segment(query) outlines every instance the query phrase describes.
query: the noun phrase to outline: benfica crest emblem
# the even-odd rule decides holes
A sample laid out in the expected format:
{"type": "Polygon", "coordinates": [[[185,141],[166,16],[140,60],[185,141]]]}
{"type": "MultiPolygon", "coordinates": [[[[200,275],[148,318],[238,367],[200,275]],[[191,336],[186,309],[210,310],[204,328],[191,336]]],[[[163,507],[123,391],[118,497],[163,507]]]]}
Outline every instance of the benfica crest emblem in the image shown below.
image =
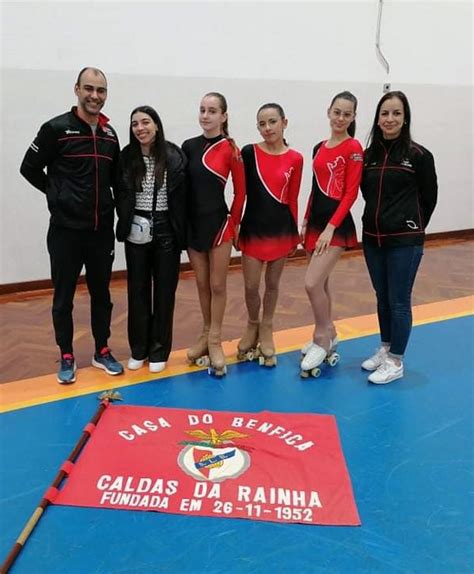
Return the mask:
{"type": "Polygon", "coordinates": [[[241,475],[249,468],[251,461],[250,456],[247,451],[235,444],[236,439],[245,438],[249,436],[235,431],[229,430],[219,433],[213,428],[208,432],[200,430],[185,431],[198,440],[192,441],[183,441],[185,448],[178,454],[178,464],[185,473],[200,481],[204,480],[212,482],[222,482],[229,478],[235,478],[241,475]]]}

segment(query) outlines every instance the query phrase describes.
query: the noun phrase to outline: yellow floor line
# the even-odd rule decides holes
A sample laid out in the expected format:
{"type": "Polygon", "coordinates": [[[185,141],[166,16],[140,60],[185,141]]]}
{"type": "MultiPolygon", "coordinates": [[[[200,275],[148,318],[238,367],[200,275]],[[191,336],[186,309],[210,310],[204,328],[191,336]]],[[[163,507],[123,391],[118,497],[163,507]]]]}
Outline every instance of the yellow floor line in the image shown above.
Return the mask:
{"type": "MultiPolygon", "coordinates": [[[[186,350],[178,350],[171,354],[167,368],[163,373],[151,374],[145,369],[138,372],[126,371],[123,376],[111,377],[104,372],[92,367],[81,368],[77,372],[78,381],[74,384],[69,386],[58,385],[55,374],[47,375],[0,385],[0,414],[24,408],[124,387],[159,380],[167,377],[192,373],[201,369],[189,366],[186,361],[186,350]]],[[[470,315],[474,313],[474,296],[437,302],[413,307],[414,325],[421,325],[470,315]]],[[[339,337],[342,341],[372,335],[378,332],[377,316],[372,314],[335,321],[339,337]]],[[[274,333],[275,344],[279,353],[293,351],[303,346],[312,337],[313,325],[308,325],[274,333]]],[[[238,340],[224,342],[223,347],[229,365],[237,362],[235,354],[238,340]]]]}

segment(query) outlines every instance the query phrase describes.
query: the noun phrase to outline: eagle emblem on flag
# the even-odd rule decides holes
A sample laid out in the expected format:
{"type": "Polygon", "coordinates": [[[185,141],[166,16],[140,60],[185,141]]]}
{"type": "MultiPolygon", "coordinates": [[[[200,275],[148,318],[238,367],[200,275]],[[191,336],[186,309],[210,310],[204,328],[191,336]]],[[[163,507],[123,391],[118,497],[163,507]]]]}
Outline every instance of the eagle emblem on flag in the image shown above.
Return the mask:
{"type": "Polygon", "coordinates": [[[250,466],[251,460],[248,452],[249,448],[236,445],[235,441],[250,436],[233,430],[226,430],[221,433],[212,428],[208,431],[196,429],[184,431],[196,440],[183,441],[179,444],[185,445],[178,455],[178,464],[185,473],[201,481],[222,482],[229,478],[235,478],[243,474],[250,466]]]}

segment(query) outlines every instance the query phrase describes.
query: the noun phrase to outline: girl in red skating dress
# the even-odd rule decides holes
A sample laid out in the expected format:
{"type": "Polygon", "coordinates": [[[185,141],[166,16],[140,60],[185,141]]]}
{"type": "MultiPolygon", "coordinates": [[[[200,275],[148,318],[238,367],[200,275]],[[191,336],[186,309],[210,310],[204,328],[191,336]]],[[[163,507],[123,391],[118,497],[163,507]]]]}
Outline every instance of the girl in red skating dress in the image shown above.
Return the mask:
{"type": "Polygon", "coordinates": [[[212,92],[204,96],[200,104],[199,121],[204,134],[183,142],[182,149],[187,158],[188,200],[188,255],[196,276],[200,305],[203,318],[203,329],[195,345],[188,350],[188,359],[193,362],[208,354],[214,374],[221,376],[226,373],[225,357],[221,345],[221,331],[226,302],[226,280],[232,245],[237,237],[245,196],[245,185],[243,165],[239,150],[228,135],[227,102],[222,94],[212,92]],[[233,176],[234,198],[231,208],[227,207],[224,195],[224,190],[229,174],[233,176]]]}
{"type": "Polygon", "coordinates": [[[313,177],[312,188],[301,232],[303,245],[311,256],[305,279],[305,286],[313,311],[315,323],[313,338],[302,350],[304,357],[301,364],[302,375],[316,369],[329,355],[334,354],[337,343],[337,335],[331,315],[331,297],[328,283],[330,274],[344,250],[353,247],[357,244],[356,232],[350,209],[356,199],[361,178],[363,163],[363,150],[361,144],[354,139],[357,99],[349,92],[341,92],[334,97],[328,110],[328,115],[331,131],[331,138],[316,145],[313,151],[313,177]]]}
{"type": "Polygon", "coordinates": [[[260,354],[260,363],[266,366],[276,365],[275,350],[273,339],[273,318],[276,306],[280,279],[287,256],[293,253],[299,242],[297,223],[297,204],[302,174],[303,158],[299,152],[289,148],[284,139],[284,131],[288,123],[283,110],[279,104],[271,103],[260,107],[257,116],[257,127],[263,139],[260,143],[245,146],[242,151],[245,172],[247,199],[246,207],[240,230],[239,245],[242,252],[242,259],[245,287],[245,297],[248,313],[248,323],[246,332],[238,345],[238,357],[251,359],[260,354]],[[265,288],[262,305],[259,289],[262,272],[265,262],[265,288]],[[260,322],[260,306],[263,308],[260,322]]]}

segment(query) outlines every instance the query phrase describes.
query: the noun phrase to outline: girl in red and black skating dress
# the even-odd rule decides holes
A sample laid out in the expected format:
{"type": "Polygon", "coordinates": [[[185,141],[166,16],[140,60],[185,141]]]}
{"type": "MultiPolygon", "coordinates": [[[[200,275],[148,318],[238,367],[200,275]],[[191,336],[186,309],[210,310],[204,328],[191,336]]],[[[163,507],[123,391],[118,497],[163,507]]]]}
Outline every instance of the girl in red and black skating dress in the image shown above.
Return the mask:
{"type": "Polygon", "coordinates": [[[196,276],[200,305],[203,318],[203,330],[195,345],[188,350],[188,359],[193,362],[208,353],[215,374],[222,375],[226,373],[225,360],[221,344],[221,331],[226,302],[226,279],[233,241],[236,241],[245,197],[245,182],[243,165],[239,150],[228,134],[227,103],[223,95],[213,92],[205,95],[200,103],[199,122],[204,134],[184,142],[182,148],[188,160],[187,170],[188,182],[188,221],[189,225],[188,252],[190,261],[196,276]],[[227,207],[224,195],[224,189],[230,172],[233,176],[234,198],[231,208],[227,207]]]}
{"type": "Polygon", "coordinates": [[[357,242],[355,226],[349,210],[356,199],[361,178],[363,163],[363,149],[359,142],[354,139],[357,99],[350,92],[344,91],[334,97],[327,112],[331,130],[331,138],[316,145],[313,151],[313,179],[312,188],[301,232],[303,245],[307,251],[312,254],[305,278],[305,287],[313,310],[315,325],[313,340],[302,349],[304,356],[301,365],[302,371],[309,371],[321,364],[331,351],[335,351],[337,343],[337,335],[331,315],[331,297],[328,283],[330,274],[344,250],[356,246],[357,242]]]}
{"type": "Polygon", "coordinates": [[[276,364],[273,336],[273,318],[276,306],[280,279],[286,259],[295,249],[299,242],[297,222],[297,203],[302,174],[303,158],[299,152],[289,148],[284,138],[284,131],[287,125],[287,120],[281,105],[270,103],[261,107],[257,114],[257,128],[263,138],[262,142],[245,146],[242,151],[242,158],[244,162],[247,194],[247,202],[239,237],[239,246],[242,252],[242,259],[245,287],[245,297],[248,313],[248,328],[238,345],[238,355],[240,359],[253,357],[257,344],[261,358],[261,364],[272,366],[276,364]],[[262,318],[259,322],[261,302],[259,288],[262,271],[266,262],[262,318]]]}

